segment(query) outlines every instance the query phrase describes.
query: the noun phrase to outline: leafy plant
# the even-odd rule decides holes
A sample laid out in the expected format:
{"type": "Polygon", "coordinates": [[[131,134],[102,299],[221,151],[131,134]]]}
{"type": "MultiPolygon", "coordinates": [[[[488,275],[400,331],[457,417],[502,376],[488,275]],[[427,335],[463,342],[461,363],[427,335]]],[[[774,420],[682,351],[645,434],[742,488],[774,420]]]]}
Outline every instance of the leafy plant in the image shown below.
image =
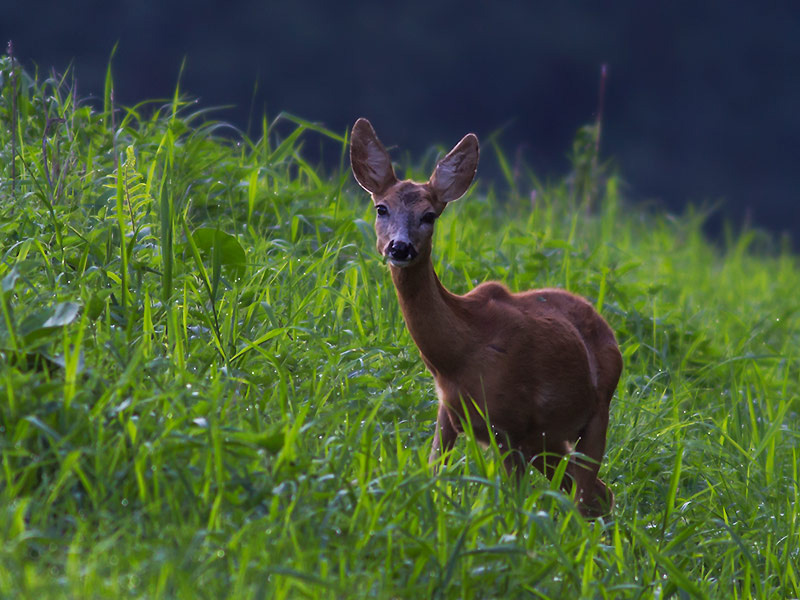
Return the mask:
{"type": "Polygon", "coordinates": [[[435,414],[435,393],[405,329],[388,276],[375,251],[369,205],[346,171],[346,137],[286,114],[263,124],[258,140],[243,136],[176,92],[171,100],[116,108],[110,67],[102,108],[76,98],[68,77],[31,78],[5,57],[0,64],[0,449],[0,595],[6,597],[461,598],[489,597],[590,598],[783,598],[800,596],[798,340],[800,317],[794,298],[800,279],[795,255],[770,250],[766,234],[747,230],[718,248],[703,239],[702,214],[668,215],[644,212],[620,199],[616,176],[588,171],[584,183],[603,197],[590,212],[573,210],[573,189],[564,181],[545,187],[527,172],[512,180],[519,191],[536,190],[535,204],[523,193],[506,196],[481,184],[437,221],[436,268],[448,288],[463,293],[485,278],[503,279],[513,290],[557,285],[585,295],[604,313],[618,334],[626,365],[613,408],[603,477],[617,494],[614,518],[589,524],[578,516],[571,501],[534,473],[516,486],[505,474],[497,451],[463,438],[451,464],[434,476],[426,462],[435,414]],[[340,168],[328,173],[303,159],[304,142],[334,146],[340,168]]]}

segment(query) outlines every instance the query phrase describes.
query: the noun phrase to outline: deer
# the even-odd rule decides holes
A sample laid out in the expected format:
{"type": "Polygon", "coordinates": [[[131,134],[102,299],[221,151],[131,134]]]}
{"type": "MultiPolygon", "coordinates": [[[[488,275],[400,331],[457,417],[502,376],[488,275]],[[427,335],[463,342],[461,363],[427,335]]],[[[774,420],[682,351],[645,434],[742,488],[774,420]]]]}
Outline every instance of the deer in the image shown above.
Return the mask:
{"type": "Polygon", "coordinates": [[[375,225],[378,251],[387,263],[407,328],[436,384],[438,411],[429,462],[433,467],[446,462],[458,436],[468,425],[477,442],[489,446],[492,435],[502,453],[505,470],[521,476],[530,464],[552,480],[559,460],[569,461],[560,484],[563,491],[574,496],[580,514],[589,519],[610,514],[614,504],[614,492],[597,476],[605,450],[610,404],[622,370],[622,358],[613,330],[588,300],[562,289],[548,288],[512,293],[504,284],[487,280],[462,296],[449,292],[440,281],[431,262],[434,224],[448,205],[465,194],[476,175],[480,148],[476,134],[469,133],[437,163],[427,183],[397,179],[389,155],[368,119],[359,118],[352,128],[350,140],[351,169],[358,184],[371,195],[376,214],[375,225]]]}

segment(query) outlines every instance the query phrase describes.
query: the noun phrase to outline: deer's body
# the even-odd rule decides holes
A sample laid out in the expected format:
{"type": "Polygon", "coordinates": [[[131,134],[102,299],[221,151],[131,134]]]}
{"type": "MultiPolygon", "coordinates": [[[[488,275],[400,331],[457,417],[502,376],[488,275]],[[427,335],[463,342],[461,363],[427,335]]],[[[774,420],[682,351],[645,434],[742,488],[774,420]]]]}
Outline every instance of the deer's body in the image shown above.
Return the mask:
{"type": "Polygon", "coordinates": [[[571,460],[567,471],[577,486],[576,494],[581,510],[588,515],[605,514],[613,503],[613,495],[596,475],[604,452],[609,405],[623,365],[613,331],[586,300],[559,289],[544,289],[512,294],[503,284],[487,281],[461,297],[447,291],[436,276],[430,257],[433,223],[448,203],[464,194],[477,168],[477,138],[469,134],[438,165],[429,183],[396,180],[389,158],[366,119],[359,119],[352,132],[351,160],[357,181],[372,194],[378,213],[376,224],[379,251],[387,257],[405,323],[435,381],[439,398],[439,409],[431,456],[432,462],[452,447],[463,423],[470,422],[476,439],[487,444],[493,434],[501,448],[508,451],[505,465],[512,470],[530,462],[550,477],[557,457],[571,453],[574,441],[579,440],[578,450],[590,461],[571,460]],[[486,430],[487,418],[493,431],[486,430]]]}

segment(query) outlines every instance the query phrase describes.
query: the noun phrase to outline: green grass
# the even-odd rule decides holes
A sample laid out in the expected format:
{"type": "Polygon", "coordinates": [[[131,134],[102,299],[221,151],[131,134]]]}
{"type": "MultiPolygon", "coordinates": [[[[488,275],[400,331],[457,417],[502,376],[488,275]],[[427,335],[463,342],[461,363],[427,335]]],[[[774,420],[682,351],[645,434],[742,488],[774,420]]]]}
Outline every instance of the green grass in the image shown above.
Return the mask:
{"type": "MultiPolygon", "coordinates": [[[[125,108],[113,106],[110,75],[102,110],[75,98],[67,80],[34,80],[19,71],[14,102],[10,63],[3,59],[0,147],[0,597],[9,598],[787,598],[800,596],[798,293],[800,280],[796,256],[771,249],[763,233],[744,231],[715,247],[703,238],[699,214],[671,217],[622,204],[616,177],[596,181],[602,196],[595,214],[575,209],[569,182],[541,185],[528,173],[513,182],[513,192],[495,191],[485,182],[448,209],[437,225],[434,260],[444,285],[459,293],[486,279],[502,279],[513,289],[562,286],[593,300],[618,334],[626,365],[612,409],[607,456],[600,473],[617,494],[614,516],[591,523],[580,518],[571,501],[534,474],[517,487],[507,480],[498,457],[462,436],[449,466],[434,475],[426,464],[436,411],[433,386],[404,327],[388,273],[375,252],[369,201],[349,176],[344,137],[285,116],[282,139],[264,119],[259,136],[240,135],[181,97],[125,108]],[[303,161],[302,145],[340,144],[340,168],[328,173],[303,161]]],[[[505,160],[487,146],[483,161],[505,160]]],[[[415,175],[430,172],[430,163],[410,168],[415,175]]]]}

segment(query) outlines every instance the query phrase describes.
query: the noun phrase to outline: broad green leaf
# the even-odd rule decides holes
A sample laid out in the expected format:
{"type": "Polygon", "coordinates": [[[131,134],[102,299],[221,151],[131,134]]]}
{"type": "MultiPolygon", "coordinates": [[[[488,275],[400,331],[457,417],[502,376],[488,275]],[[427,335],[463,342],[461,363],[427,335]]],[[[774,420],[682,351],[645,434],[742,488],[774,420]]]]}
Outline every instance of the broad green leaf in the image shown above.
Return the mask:
{"type": "Polygon", "coordinates": [[[236,237],[215,228],[198,228],[192,234],[194,243],[206,259],[212,259],[216,251],[220,266],[229,268],[236,277],[244,277],[246,262],[246,253],[236,237]]]}
{"type": "Polygon", "coordinates": [[[64,326],[74,321],[77,316],[80,307],[78,304],[71,302],[58,303],[54,308],[52,316],[46,320],[42,327],[48,328],[52,328],[64,326]]]}
{"type": "Polygon", "coordinates": [[[19,276],[19,272],[16,267],[13,267],[9,273],[2,279],[2,292],[7,293],[13,290],[16,282],[19,276]]]}
{"type": "Polygon", "coordinates": [[[26,344],[31,344],[55,330],[71,323],[76,319],[80,308],[78,304],[71,302],[64,302],[51,307],[37,311],[24,319],[19,328],[21,334],[26,344]]]}

